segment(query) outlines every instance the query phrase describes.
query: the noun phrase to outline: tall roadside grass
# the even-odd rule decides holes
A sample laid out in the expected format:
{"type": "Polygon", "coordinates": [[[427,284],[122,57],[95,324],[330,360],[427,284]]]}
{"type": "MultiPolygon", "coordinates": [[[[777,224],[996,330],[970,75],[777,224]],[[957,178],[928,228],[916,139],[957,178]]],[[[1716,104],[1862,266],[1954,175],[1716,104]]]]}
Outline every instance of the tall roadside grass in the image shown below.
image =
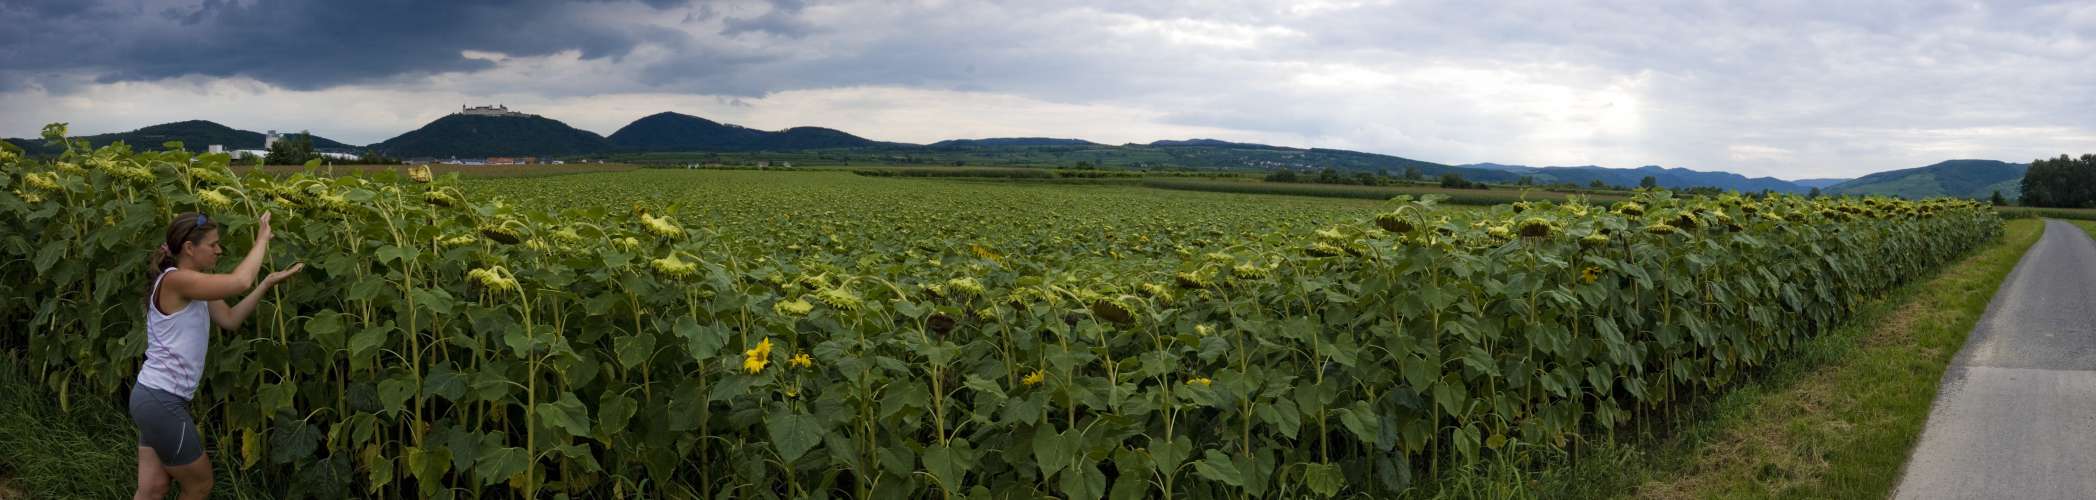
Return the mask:
{"type": "MultiPolygon", "coordinates": [[[[136,484],[137,437],[123,397],[72,399],[70,412],[61,410],[57,393],[38,383],[15,351],[0,351],[0,498],[131,498],[136,484]]],[[[212,457],[216,465],[213,498],[271,498],[253,485],[245,484],[242,475],[223,458],[212,457]]]]}

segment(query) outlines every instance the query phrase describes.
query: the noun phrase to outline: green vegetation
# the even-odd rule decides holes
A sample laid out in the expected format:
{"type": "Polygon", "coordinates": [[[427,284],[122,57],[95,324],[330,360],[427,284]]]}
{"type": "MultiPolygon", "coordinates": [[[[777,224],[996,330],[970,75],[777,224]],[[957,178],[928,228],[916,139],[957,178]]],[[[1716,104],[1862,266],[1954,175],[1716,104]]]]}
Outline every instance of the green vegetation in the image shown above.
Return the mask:
{"type": "Polygon", "coordinates": [[[1587,195],[1590,201],[1614,201],[1626,199],[1633,193],[1620,191],[1519,189],[1508,187],[1449,188],[1436,184],[1400,184],[1375,186],[1299,183],[1260,182],[1238,179],[1172,179],[1150,178],[1143,181],[1142,186],[1160,189],[1217,192],[1383,200],[1402,195],[1419,196],[1431,194],[1445,196],[1445,203],[1468,205],[1496,205],[1521,201],[1566,200],[1573,196],[1587,195]]]}
{"type": "Polygon", "coordinates": [[[1046,186],[853,176],[849,173],[649,170],[564,178],[412,181],[395,176],[241,175],[212,157],[106,149],[68,152],[50,164],[0,154],[0,222],[29,232],[0,241],[0,338],[59,400],[111,397],[133,374],[147,249],[165,213],[201,208],[228,225],[233,246],[263,211],[280,220],[277,267],[307,261],[306,281],[283,288],[237,339],[218,336],[199,401],[213,454],[266,490],[353,496],[751,496],[1220,497],[1518,495],[1531,484],[1474,471],[1528,469],[1662,422],[1806,346],[1861,304],[1998,237],[2001,219],[1981,204],[1944,200],[1682,197],[1647,191],[1606,207],[1578,197],[1453,211],[1406,195],[1389,202],[1165,191],[1128,186],[1046,186]]]}
{"type": "Polygon", "coordinates": [[[1989,198],[1993,192],[1999,191],[2009,198],[2016,198],[2021,189],[2019,183],[2029,165],[1989,160],[1952,160],[1922,167],[1875,173],[1828,187],[1824,191],[1831,195],[1878,195],[1917,199],[1944,196],[1983,200],[1989,198]]]}
{"type": "Polygon", "coordinates": [[[1829,334],[1808,340],[1757,378],[1699,408],[1680,428],[1646,439],[1640,444],[1599,450],[1583,462],[1556,471],[1542,496],[1556,498],[1609,498],[1632,495],[1642,498],[1885,498],[1890,494],[1924,425],[1944,371],[1984,311],[2002,281],[2044,230],[2041,221],[2027,219],[2009,222],[2005,238],[1940,271],[1920,274],[1924,278],[1860,305],[1851,320],[1829,334]]]}
{"type": "Polygon", "coordinates": [[[2010,206],[2003,206],[1996,209],[2004,218],[2052,218],[2078,220],[2096,220],[2096,208],[2045,208],[2010,206]]]}
{"type": "Polygon", "coordinates": [[[627,152],[730,151],[781,151],[867,147],[882,144],[843,132],[819,127],[798,127],[776,132],[764,131],[723,124],[697,117],[670,112],[665,112],[641,118],[623,127],[608,137],[609,144],[627,152]]]}
{"type": "MultiPolygon", "coordinates": [[[[129,417],[124,395],[69,399],[70,409],[61,409],[60,393],[37,381],[35,368],[22,361],[19,350],[0,351],[0,498],[130,498],[136,483],[137,432],[129,417]]],[[[247,476],[238,469],[219,468],[213,493],[219,498],[272,498],[245,482],[247,476]]]]}
{"type": "Polygon", "coordinates": [[[2096,208],[2096,154],[2086,154],[2077,159],[2065,155],[2052,159],[2043,159],[2033,162],[2020,184],[2023,194],[2021,205],[2037,207],[2073,208],[2096,208]]]}
{"type": "MultiPolygon", "coordinates": [[[[266,136],[262,133],[235,129],[213,122],[201,120],[190,120],[149,126],[129,132],[72,137],[71,141],[84,141],[97,147],[122,142],[140,151],[161,150],[167,142],[179,142],[187,149],[201,151],[212,145],[221,145],[228,149],[263,149],[266,136]]],[[[11,139],[7,140],[34,156],[53,156],[66,150],[63,144],[47,140],[25,140],[11,139]]],[[[357,147],[320,137],[312,137],[312,147],[323,150],[349,150],[357,147]]]]}

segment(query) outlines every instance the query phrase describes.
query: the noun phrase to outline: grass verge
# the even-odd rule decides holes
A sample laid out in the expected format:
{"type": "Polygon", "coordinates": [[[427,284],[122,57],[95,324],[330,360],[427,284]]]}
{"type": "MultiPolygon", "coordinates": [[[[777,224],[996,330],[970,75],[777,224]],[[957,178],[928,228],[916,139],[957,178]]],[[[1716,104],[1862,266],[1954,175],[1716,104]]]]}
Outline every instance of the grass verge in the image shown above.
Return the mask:
{"type": "Polygon", "coordinates": [[[1698,407],[1668,433],[1598,447],[1579,460],[1546,469],[1535,485],[1544,498],[1885,498],[1893,487],[1926,421],[1942,375],[2007,274],[2043,232],[2042,220],[2021,219],[2008,222],[2005,237],[1956,263],[1865,304],[1849,322],[1809,342],[1763,374],[1698,407]]]}
{"type": "MultiPolygon", "coordinates": [[[[70,413],[59,409],[57,395],[36,381],[14,352],[0,351],[0,499],[25,498],[130,498],[136,485],[136,433],[121,398],[73,397],[70,413]]],[[[212,498],[268,498],[267,494],[240,482],[237,471],[231,471],[214,456],[216,471],[212,498]]]]}

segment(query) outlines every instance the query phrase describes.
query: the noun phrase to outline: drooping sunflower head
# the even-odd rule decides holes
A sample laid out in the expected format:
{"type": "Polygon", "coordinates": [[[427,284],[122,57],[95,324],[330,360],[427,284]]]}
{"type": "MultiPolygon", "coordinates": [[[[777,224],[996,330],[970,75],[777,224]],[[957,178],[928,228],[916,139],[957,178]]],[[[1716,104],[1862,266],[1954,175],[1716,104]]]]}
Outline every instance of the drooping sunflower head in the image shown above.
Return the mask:
{"type": "Polygon", "coordinates": [[[803,299],[797,298],[790,301],[783,300],[774,303],[773,310],[776,314],[789,317],[798,317],[805,316],[813,311],[813,304],[803,299]]]}
{"type": "Polygon", "coordinates": [[[651,260],[650,265],[655,271],[673,279],[687,279],[696,273],[699,264],[685,261],[673,254],[666,257],[651,260]]]}
{"type": "Polygon", "coordinates": [[[826,288],[816,292],[816,299],[835,309],[847,311],[858,311],[863,305],[863,299],[849,290],[841,288],[826,288]]]}
{"type": "Polygon", "coordinates": [[[476,268],[468,272],[468,279],[491,291],[514,291],[518,289],[519,285],[515,278],[508,276],[508,272],[500,266],[496,266],[489,268],[476,268]]]}
{"type": "Polygon", "coordinates": [[[649,233],[662,238],[678,238],[685,235],[684,229],[676,224],[674,219],[666,216],[662,217],[657,217],[647,213],[641,213],[640,217],[644,227],[649,233]]]}
{"type": "Polygon", "coordinates": [[[495,242],[507,245],[517,244],[523,241],[522,234],[509,224],[503,223],[482,224],[478,229],[481,235],[495,242]]]}
{"type": "Polygon", "coordinates": [[[1271,276],[1270,270],[1264,267],[1249,263],[1235,265],[1231,270],[1232,277],[1242,280],[1252,280],[1263,279],[1271,276]]]}
{"type": "Polygon", "coordinates": [[[408,177],[414,182],[426,184],[432,182],[434,177],[431,168],[427,165],[418,165],[407,170],[408,177]]]}
{"type": "Polygon", "coordinates": [[[1615,212],[1628,216],[1642,216],[1645,212],[1645,207],[1639,203],[1626,201],[1617,204],[1615,208],[1615,212]]]}
{"type": "Polygon", "coordinates": [[[1388,232],[1397,233],[1409,233],[1415,229],[1414,224],[1397,211],[1378,214],[1375,219],[1377,226],[1388,232]]]}
{"type": "Polygon", "coordinates": [[[1331,257],[1345,254],[1345,249],[1341,247],[1325,242],[1320,241],[1309,244],[1304,250],[1306,254],[1317,257],[1331,257]]]}
{"type": "Polygon", "coordinates": [[[424,201],[428,204],[439,207],[449,208],[458,206],[460,203],[457,198],[445,192],[432,190],[424,193],[424,201]]]}
{"type": "Polygon", "coordinates": [[[207,189],[197,193],[199,201],[215,210],[224,210],[228,209],[232,206],[233,200],[225,194],[215,189],[207,189]]]}
{"type": "Polygon", "coordinates": [[[986,289],[979,281],[972,277],[961,277],[948,280],[945,285],[947,289],[957,294],[965,296],[979,296],[985,293],[986,289]]]}
{"type": "Polygon", "coordinates": [[[1197,272],[1178,272],[1174,274],[1174,280],[1177,285],[1183,288],[1195,289],[1208,288],[1212,287],[1214,284],[1213,280],[1201,273],[1197,272]]]}
{"type": "Polygon", "coordinates": [[[1518,232],[1521,236],[1529,238],[1541,238],[1550,236],[1555,228],[1547,219],[1530,217],[1520,222],[1518,226],[1518,232]]]}
{"type": "Polygon", "coordinates": [[[1102,298],[1091,301],[1089,308],[1095,316],[1115,324],[1122,325],[1133,323],[1136,319],[1133,311],[1127,303],[1130,297],[1123,296],[1114,298],[1102,298]]]}

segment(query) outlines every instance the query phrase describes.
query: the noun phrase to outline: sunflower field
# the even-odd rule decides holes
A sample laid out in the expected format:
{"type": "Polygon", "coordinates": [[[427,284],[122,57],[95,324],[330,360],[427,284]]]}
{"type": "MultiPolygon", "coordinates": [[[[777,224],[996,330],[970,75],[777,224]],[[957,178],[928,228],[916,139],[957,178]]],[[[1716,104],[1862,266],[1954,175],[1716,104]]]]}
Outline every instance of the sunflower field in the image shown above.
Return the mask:
{"type": "Polygon", "coordinates": [[[944,197],[902,192],[885,212],[829,208],[886,197],[809,191],[791,202],[707,197],[648,201],[576,190],[535,197],[416,170],[345,176],[248,174],[217,155],[81,145],[44,162],[0,150],[0,347],[68,398],[121,398],[142,359],[147,257],[172,213],[198,210],[227,225],[228,261],[246,246],[257,215],[273,212],[278,234],[269,269],[309,264],[239,331],[215,333],[196,408],[216,464],[274,484],[286,497],[1133,498],[1394,497],[1417,493],[1440,470],[1594,442],[1729,384],[1845,318],[1855,305],[1997,238],[2003,224],[1989,208],[1969,201],[1720,196],[1687,198],[1653,191],[1610,204],[1534,202],[1458,211],[1403,197],[1364,210],[1314,216],[1289,208],[1196,219],[1108,204],[1023,199],[1024,213],[947,210],[944,197]]]}

